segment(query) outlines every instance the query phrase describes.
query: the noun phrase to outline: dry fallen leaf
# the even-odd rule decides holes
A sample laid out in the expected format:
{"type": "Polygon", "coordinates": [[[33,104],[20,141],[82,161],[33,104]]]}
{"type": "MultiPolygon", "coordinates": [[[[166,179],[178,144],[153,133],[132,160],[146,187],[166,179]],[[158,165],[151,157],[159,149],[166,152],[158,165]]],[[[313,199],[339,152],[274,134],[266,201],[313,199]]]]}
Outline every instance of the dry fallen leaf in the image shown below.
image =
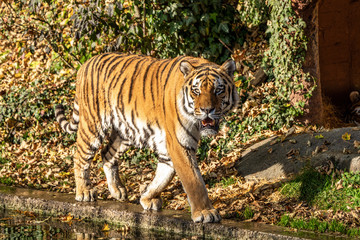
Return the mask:
{"type": "Polygon", "coordinates": [[[360,141],[354,140],[354,148],[360,148],[360,141]]]}

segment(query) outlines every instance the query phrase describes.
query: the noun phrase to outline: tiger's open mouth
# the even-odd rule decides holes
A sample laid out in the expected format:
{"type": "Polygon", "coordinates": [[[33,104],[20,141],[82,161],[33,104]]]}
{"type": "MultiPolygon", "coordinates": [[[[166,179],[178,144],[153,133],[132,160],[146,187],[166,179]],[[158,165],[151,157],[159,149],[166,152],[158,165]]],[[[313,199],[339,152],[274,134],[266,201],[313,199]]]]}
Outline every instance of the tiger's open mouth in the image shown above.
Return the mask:
{"type": "Polygon", "coordinates": [[[213,135],[217,133],[219,129],[219,120],[215,120],[208,117],[202,120],[201,119],[200,126],[200,131],[202,136],[213,135]]]}

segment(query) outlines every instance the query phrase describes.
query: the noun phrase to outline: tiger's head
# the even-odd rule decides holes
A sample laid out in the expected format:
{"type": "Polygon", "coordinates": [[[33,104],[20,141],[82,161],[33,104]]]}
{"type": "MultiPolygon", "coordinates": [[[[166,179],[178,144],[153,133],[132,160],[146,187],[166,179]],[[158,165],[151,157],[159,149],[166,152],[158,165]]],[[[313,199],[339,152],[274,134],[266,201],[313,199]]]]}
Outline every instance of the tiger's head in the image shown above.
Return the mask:
{"type": "Polygon", "coordinates": [[[222,116],[237,106],[239,100],[239,96],[233,81],[233,76],[235,69],[235,62],[230,59],[221,66],[211,63],[206,63],[199,66],[195,67],[188,61],[182,61],[180,64],[180,71],[184,74],[185,82],[183,89],[183,100],[182,105],[187,115],[193,117],[198,124],[201,136],[215,135],[219,129],[219,123],[222,116]]]}

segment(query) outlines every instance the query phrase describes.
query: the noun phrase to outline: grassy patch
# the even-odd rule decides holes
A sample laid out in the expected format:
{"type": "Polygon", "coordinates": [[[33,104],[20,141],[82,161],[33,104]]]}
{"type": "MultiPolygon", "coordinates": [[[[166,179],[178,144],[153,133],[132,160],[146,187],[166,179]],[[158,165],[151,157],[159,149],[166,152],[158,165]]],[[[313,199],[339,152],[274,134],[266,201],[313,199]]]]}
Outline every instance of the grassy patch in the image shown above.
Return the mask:
{"type": "Polygon", "coordinates": [[[244,219],[249,219],[253,218],[254,214],[254,211],[248,206],[246,206],[242,214],[244,219]]]}
{"type": "Polygon", "coordinates": [[[322,174],[312,169],[308,169],[293,180],[283,185],[280,191],[284,196],[298,200],[305,201],[311,205],[323,209],[328,209],[348,211],[356,206],[359,206],[360,202],[360,178],[359,174],[351,173],[345,173],[338,175],[332,174],[330,175],[322,174]]]}
{"type": "MultiPolygon", "coordinates": [[[[339,174],[331,173],[329,175],[321,173],[313,169],[307,169],[293,180],[283,185],[280,190],[281,194],[289,198],[299,201],[304,201],[316,209],[331,210],[334,212],[345,212],[356,211],[356,209],[360,203],[360,173],[355,173],[347,172],[339,174]]],[[[323,233],[324,232],[334,232],[348,235],[349,236],[360,236],[360,228],[348,225],[346,221],[331,219],[330,217],[327,221],[314,218],[307,219],[305,218],[293,218],[285,214],[280,219],[277,225],[298,229],[315,231],[323,233]]]]}
{"type": "Polygon", "coordinates": [[[315,231],[322,233],[327,232],[331,232],[345,234],[352,237],[359,236],[360,236],[360,228],[354,228],[350,227],[343,223],[337,220],[333,220],[330,222],[323,221],[315,218],[311,218],[308,220],[306,220],[298,218],[293,218],[288,215],[283,215],[280,220],[278,224],[278,225],[286,227],[289,227],[297,229],[315,231]]]}
{"type": "Polygon", "coordinates": [[[14,182],[12,178],[8,177],[0,177],[0,183],[7,185],[12,185],[14,182]]]}
{"type": "Polygon", "coordinates": [[[223,177],[221,181],[221,183],[223,186],[224,187],[225,187],[235,184],[237,180],[236,178],[232,177],[227,178],[223,177]]]}

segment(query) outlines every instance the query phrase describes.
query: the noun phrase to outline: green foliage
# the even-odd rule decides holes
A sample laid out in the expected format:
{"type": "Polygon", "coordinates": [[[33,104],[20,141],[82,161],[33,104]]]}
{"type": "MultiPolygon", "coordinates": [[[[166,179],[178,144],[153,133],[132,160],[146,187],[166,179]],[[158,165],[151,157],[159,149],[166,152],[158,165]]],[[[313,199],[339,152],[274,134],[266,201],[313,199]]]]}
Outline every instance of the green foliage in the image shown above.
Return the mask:
{"type": "MultiPolygon", "coordinates": [[[[54,115],[53,107],[60,98],[69,95],[75,88],[66,84],[61,87],[57,87],[54,85],[49,85],[44,79],[31,82],[30,86],[26,87],[12,87],[8,94],[0,96],[0,127],[5,129],[5,139],[14,143],[20,143],[21,139],[14,137],[16,130],[24,130],[32,127],[37,122],[43,122],[50,119],[52,122],[54,115]]],[[[26,132],[22,136],[23,139],[26,139],[32,135],[32,132],[26,132]]]]}
{"type": "Polygon", "coordinates": [[[210,143],[212,139],[213,138],[207,137],[203,137],[200,141],[200,143],[197,150],[197,157],[199,160],[200,161],[205,160],[208,156],[208,152],[210,149],[210,143]]]}
{"type": "MultiPolygon", "coordinates": [[[[51,49],[58,54],[66,65],[77,68],[94,54],[98,54],[102,52],[115,51],[139,53],[165,58],[173,57],[184,54],[194,56],[200,56],[221,63],[229,58],[230,53],[220,41],[224,42],[228,46],[243,45],[246,30],[238,19],[239,15],[234,5],[218,0],[196,1],[189,0],[185,1],[146,0],[122,1],[108,2],[104,0],[81,3],[70,1],[16,0],[16,11],[24,18],[32,17],[34,22],[31,28],[34,44],[27,48],[35,49],[37,41],[46,39],[51,49]],[[71,34],[63,30],[71,26],[71,34]],[[59,8],[60,3],[63,7],[59,8]]],[[[24,29],[25,33],[31,30],[24,29]]]]}
{"type": "Polygon", "coordinates": [[[245,219],[249,219],[253,218],[254,214],[254,211],[248,206],[246,206],[242,214],[244,219],[247,220],[245,219]]]}
{"type": "Polygon", "coordinates": [[[189,0],[180,2],[176,1],[162,1],[156,2],[162,7],[153,9],[151,13],[152,18],[150,18],[152,28],[149,28],[149,33],[154,33],[154,48],[160,57],[173,57],[180,54],[196,56],[201,56],[216,62],[220,63],[229,58],[229,51],[221,44],[220,39],[228,46],[232,46],[243,43],[245,33],[241,25],[237,20],[237,13],[234,7],[228,3],[220,0],[194,1],[189,0]]]}
{"type": "Polygon", "coordinates": [[[248,27],[258,26],[259,25],[266,22],[269,18],[269,7],[264,0],[240,0],[238,8],[241,21],[248,24],[248,27]]]}
{"type": "Polygon", "coordinates": [[[78,4],[74,6],[75,11],[72,17],[74,39],[77,43],[76,47],[83,57],[100,42],[105,46],[103,51],[141,52],[142,54],[153,55],[164,58],[174,57],[183,54],[204,57],[220,63],[229,57],[229,53],[219,40],[232,47],[236,43],[242,43],[244,33],[241,28],[232,27],[237,24],[236,11],[234,7],[219,0],[199,1],[167,1],[163,0],[151,1],[142,1],[136,0],[132,2],[108,4],[103,1],[98,1],[87,4],[78,4]]]}

